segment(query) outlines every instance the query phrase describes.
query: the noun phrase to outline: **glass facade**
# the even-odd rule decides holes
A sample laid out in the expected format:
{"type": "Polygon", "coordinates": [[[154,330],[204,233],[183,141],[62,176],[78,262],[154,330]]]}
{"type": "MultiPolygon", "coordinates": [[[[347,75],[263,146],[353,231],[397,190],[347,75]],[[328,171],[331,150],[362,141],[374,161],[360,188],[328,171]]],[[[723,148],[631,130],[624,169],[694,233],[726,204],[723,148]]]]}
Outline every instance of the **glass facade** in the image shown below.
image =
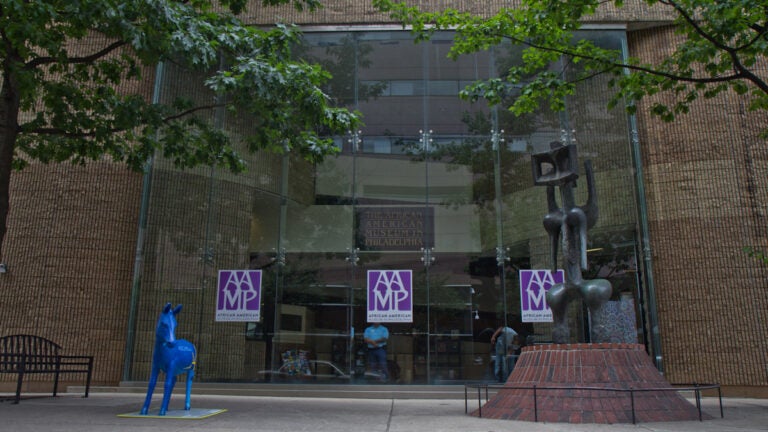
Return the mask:
{"type": "MultiPolygon", "coordinates": [[[[452,34],[438,34],[429,42],[415,44],[409,32],[398,31],[308,32],[297,54],[328,69],[334,75],[326,90],[338,105],[361,111],[366,126],[336,140],[341,154],[314,166],[290,155],[260,154],[250,156],[248,173],[239,175],[208,168],[180,172],[158,158],[147,178],[146,213],[129,334],[125,378],[144,381],[149,375],[155,320],[165,302],[183,303],[177,336],[194,341],[199,353],[197,378],[202,381],[355,383],[368,382],[363,332],[367,325],[367,271],[372,270],[411,270],[413,282],[413,320],[408,323],[384,323],[391,333],[387,349],[391,383],[410,384],[457,383],[492,379],[491,334],[504,322],[530,343],[550,340],[550,324],[521,322],[520,269],[549,269],[549,240],[541,222],[547,212],[546,189],[533,186],[530,154],[548,149],[551,141],[576,140],[580,161],[591,159],[595,170],[600,219],[589,233],[588,255],[590,266],[584,278],[603,277],[613,282],[615,298],[632,317],[631,336],[645,343],[642,277],[637,264],[638,220],[628,117],[622,110],[606,111],[607,78],[582,83],[561,114],[546,109],[520,118],[484,104],[459,100],[457,93],[472,81],[498,76],[520,57],[520,47],[505,45],[454,60],[447,59],[452,34]],[[231,269],[262,269],[261,319],[257,322],[215,322],[217,271],[231,269]]],[[[159,80],[159,97],[166,101],[176,97],[209,98],[199,79],[167,64],[159,80]]],[[[588,341],[589,318],[576,301],[570,314],[574,341],[588,341]]],[[[236,134],[246,134],[253,122],[219,112],[211,120],[236,134]]],[[[582,34],[612,48],[622,47],[624,31],[601,30],[582,34]]],[[[577,186],[577,205],[586,202],[586,184],[577,186]]],[[[566,75],[574,65],[556,64],[566,75]]]]}

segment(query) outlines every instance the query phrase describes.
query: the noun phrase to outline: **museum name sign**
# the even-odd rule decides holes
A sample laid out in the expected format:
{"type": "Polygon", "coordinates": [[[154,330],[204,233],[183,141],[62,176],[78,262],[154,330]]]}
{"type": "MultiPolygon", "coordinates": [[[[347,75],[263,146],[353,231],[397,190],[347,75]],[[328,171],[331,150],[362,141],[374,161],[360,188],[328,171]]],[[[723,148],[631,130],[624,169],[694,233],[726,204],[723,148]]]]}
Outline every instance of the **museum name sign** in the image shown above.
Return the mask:
{"type": "Polygon", "coordinates": [[[376,208],[358,208],[357,214],[358,240],[357,247],[361,250],[418,250],[424,247],[433,245],[434,231],[434,209],[421,207],[378,207],[376,208]]]}

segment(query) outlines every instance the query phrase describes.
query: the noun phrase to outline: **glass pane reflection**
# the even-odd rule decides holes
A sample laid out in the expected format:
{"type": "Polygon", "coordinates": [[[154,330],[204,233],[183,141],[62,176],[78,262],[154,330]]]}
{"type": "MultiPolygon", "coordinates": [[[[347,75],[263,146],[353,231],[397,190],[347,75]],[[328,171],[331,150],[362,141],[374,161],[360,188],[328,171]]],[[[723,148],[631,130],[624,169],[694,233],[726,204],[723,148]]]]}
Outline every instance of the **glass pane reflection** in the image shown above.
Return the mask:
{"type": "MultiPolygon", "coordinates": [[[[622,111],[604,111],[607,84],[599,79],[583,83],[562,114],[544,108],[519,118],[502,109],[458,99],[458,91],[476,80],[504,76],[508,67],[519,60],[521,48],[506,43],[483,52],[450,60],[445,57],[453,35],[441,32],[429,43],[415,44],[405,31],[307,33],[296,54],[329,70],[333,76],[324,89],[337,105],[361,111],[366,126],[334,139],[341,153],[316,166],[287,155],[255,155],[249,159],[250,173],[240,177],[207,169],[178,173],[161,160],[155,165],[137,324],[137,334],[151,334],[156,306],[170,295],[194,309],[185,318],[201,353],[200,381],[343,383],[378,383],[367,371],[367,357],[362,335],[367,323],[367,271],[372,270],[411,270],[413,277],[413,323],[385,323],[391,333],[387,350],[392,384],[442,384],[493,380],[491,334],[503,322],[531,341],[548,341],[550,324],[521,322],[520,269],[549,269],[549,242],[540,222],[547,211],[544,189],[532,186],[530,156],[574,129],[580,157],[594,160],[601,218],[589,234],[589,277],[607,278],[613,283],[616,299],[629,298],[636,302],[636,331],[642,343],[644,325],[635,243],[636,214],[626,116],[622,111]],[[216,270],[239,268],[263,269],[262,320],[257,323],[214,323],[216,270]]],[[[178,86],[194,78],[173,68],[164,81],[164,97],[170,100],[178,95],[207,97],[205,91],[178,86]]],[[[137,339],[131,379],[143,379],[148,372],[147,343],[137,339]]],[[[584,341],[590,320],[574,304],[573,337],[584,341]]],[[[620,46],[623,32],[597,31],[583,33],[610,46],[620,46]]],[[[254,124],[227,112],[227,124],[247,131],[254,124]]],[[[583,188],[577,188],[577,203],[585,201],[583,188]]],[[[516,96],[512,87],[505,105],[516,96]]]]}

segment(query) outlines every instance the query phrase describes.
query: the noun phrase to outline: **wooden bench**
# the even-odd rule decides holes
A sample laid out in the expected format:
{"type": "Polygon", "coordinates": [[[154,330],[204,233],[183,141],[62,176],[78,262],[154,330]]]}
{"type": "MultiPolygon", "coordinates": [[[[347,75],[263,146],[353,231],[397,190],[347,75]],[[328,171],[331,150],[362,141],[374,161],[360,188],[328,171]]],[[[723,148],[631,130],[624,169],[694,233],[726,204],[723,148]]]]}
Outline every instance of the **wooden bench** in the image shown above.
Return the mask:
{"type": "Polygon", "coordinates": [[[11,335],[0,337],[0,373],[17,374],[17,384],[14,403],[19,403],[21,394],[22,383],[25,375],[30,374],[54,374],[53,396],[57,395],[60,374],[87,374],[84,398],[88,396],[92,376],[93,362],[93,356],[75,356],[59,354],[61,347],[52,341],[42,337],[31,335],[11,335]]]}

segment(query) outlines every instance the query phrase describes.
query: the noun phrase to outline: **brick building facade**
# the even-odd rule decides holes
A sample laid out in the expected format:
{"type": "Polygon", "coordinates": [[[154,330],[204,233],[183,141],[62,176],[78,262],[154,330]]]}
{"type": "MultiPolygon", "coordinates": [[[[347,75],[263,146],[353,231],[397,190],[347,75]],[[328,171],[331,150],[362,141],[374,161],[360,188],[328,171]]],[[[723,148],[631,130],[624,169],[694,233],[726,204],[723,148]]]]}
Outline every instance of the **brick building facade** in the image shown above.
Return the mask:
{"type": "MultiPolygon", "coordinates": [[[[658,327],[645,329],[658,337],[658,353],[649,347],[670,382],[715,382],[723,384],[726,394],[768,397],[768,296],[766,267],[743,251],[744,246],[763,248],[768,244],[766,222],[767,184],[762,180],[768,167],[768,146],[758,135],[768,119],[765,113],[748,113],[745,102],[730,92],[716,98],[695,103],[690,114],[668,124],[647,115],[652,99],[641,101],[630,136],[639,151],[644,201],[637,204],[645,214],[650,241],[637,255],[644,262],[655,291],[655,304],[645,312],[656,315],[658,327]]],[[[130,310],[137,307],[151,317],[157,313],[152,308],[164,295],[195,309],[194,296],[160,287],[157,297],[135,298],[136,289],[141,289],[145,247],[159,248],[159,239],[150,247],[141,242],[146,232],[143,215],[149,214],[157,220],[158,210],[142,214],[150,178],[104,161],[80,166],[35,164],[12,177],[11,210],[4,254],[8,272],[0,276],[0,334],[30,333],[45,336],[60,343],[70,353],[88,353],[96,356],[95,384],[114,385],[126,379],[142,380],[141,373],[131,373],[130,358],[149,358],[148,346],[130,340],[150,337],[130,310]]],[[[335,0],[325,2],[325,9],[311,14],[285,9],[268,11],[253,6],[246,21],[264,26],[276,20],[295,22],[309,29],[342,30],[372,26],[397,28],[387,17],[376,12],[365,2],[335,0]]],[[[638,6],[617,12],[609,9],[597,15],[594,24],[626,25],[626,38],[631,55],[650,60],[660,58],[672,47],[675,36],[663,13],[638,6]]],[[[515,3],[506,1],[477,2],[465,0],[449,2],[418,2],[427,8],[445,4],[479,13],[515,3]]],[[[201,343],[211,351],[217,350],[215,341],[232,337],[212,332],[201,343]]],[[[260,349],[251,347],[238,354],[238,366],[260,349]]],[[[267,166],[247,175],[249,179],[275,174],[267,166]]],[[[145,84],[148,98],[155,79],[150,73],[145,84]]],[[[293,190],[292,198],[307,193],[293,190]]],[[[178,181],[196,173],[175,176],[178,181]]],[[[250,371],[242,377],[252,379],[250,371]]]]}

